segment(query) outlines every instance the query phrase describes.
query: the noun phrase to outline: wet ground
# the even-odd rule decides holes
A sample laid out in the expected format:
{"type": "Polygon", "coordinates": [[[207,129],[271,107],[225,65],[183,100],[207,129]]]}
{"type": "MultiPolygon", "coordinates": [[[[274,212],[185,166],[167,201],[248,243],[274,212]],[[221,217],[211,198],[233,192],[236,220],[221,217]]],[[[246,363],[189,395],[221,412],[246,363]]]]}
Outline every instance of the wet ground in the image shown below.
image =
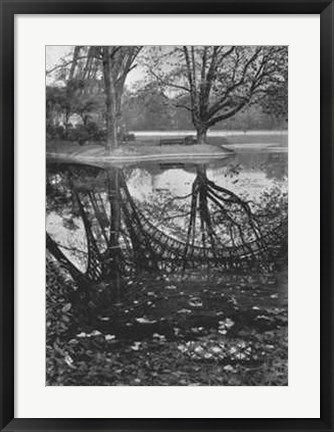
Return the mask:
{"type": "Polygon", "coordinates": [[[115,306],[100,308],[100,313],[93,314],[91,323],[72,325],[66,336],[67,367],[70,373],[65,379],[67,385],[92,385],[92,379],[95,385],[287,385],[287,270],[282,270],[276,275],[226,276],[208,278],[195,273],[185,279],[180,277],[146,278],[129,285],[127,296],[115,306]]]}

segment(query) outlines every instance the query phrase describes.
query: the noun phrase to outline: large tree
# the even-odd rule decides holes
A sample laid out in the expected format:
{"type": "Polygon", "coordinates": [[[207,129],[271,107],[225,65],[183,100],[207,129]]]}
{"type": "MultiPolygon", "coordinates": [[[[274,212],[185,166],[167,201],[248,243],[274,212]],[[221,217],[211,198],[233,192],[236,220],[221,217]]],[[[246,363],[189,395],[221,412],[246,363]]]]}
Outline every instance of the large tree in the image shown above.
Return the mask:
{"type": "Polygon", "coordinates": [[[149,61],[147,62],[150,73],[158,82],[162,89],[177,102],[178,106],[190,111],[193,124],[197,132],[198,143],[205,143],[208,129],[214,125],[233,116],[251,103],[259,100],[265,96],[268,89],[273,89],[284,80],[284,73],[287,68],[287,48],[280,46],[179,46],[151,49],[149,61]]]}
{"type": "Polygon", "coordinates": [[[135,66],[134,62],[141,48],[140,46],[105,46],[101,48],[100,54],[102,59],[103,69],[104,85],[106,100],[106,112],[107,134],[107,140],[106,147],[110,150],[118,146],[117,133],[118,125],[121,114],[121,105],[125,82],[127,75],[135,66]]]}

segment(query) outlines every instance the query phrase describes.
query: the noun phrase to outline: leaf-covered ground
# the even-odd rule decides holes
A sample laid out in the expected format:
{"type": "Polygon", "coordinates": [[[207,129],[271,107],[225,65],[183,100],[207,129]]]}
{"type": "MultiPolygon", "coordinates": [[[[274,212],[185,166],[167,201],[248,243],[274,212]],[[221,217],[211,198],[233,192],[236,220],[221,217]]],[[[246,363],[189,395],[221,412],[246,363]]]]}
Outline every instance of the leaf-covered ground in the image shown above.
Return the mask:
{"type": "MultiPolygon", "coordinates": [[[[54,278],[55,263],[49,262],[48,270],[47,307],[47,385],[133,385],[152,386],[213,385],[287,385],[288,375],[287,370],[288,346],[287,323],[287,271],[281,271],[278,275],[267,274],[248,276],[225,276],[218,274],[205,274],[199,271],[183,277],[177,275],[127,280],[123,290],[125,294],[121,301],[112,307],[106,302],[89,303],[88,310],[73,303],[74,286],[61,274],[54,278]]],[[[98,293],[103,287],[95,288],[98,293]]]]}

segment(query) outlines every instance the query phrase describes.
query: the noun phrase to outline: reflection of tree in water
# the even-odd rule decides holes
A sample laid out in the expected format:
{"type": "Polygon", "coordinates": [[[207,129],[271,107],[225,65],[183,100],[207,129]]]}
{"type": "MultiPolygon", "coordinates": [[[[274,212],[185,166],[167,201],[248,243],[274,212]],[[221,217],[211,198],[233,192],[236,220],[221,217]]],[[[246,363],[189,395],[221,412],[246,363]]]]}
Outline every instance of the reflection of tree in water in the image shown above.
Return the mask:
{"type": "MultiPolygon", "coordinates": [[[[147,201],[137,203],[147,217],[150,217],[154,224],[162,226],[171,235],[181,239],[184,243],[214,249],[218,247],[233,247],[258,239],[260,242],[263,236],[273,224],[277,224],[287,215],[282,201],[280,204],[280,212],[277,211],[277,205],[280,197],[275,195],[273,190],[263,195],[261,204],[249,201],[228,189],[216,184],[207,177],[207,170],[205,165],[197,165],[195,178],[192,184],[191,192],[185,195],[175,196],[169,190],[161,189],[150,196],[147,201]],[[274,203],[269,200],[271,193],[274,203]]],[[[234,173],[238,166],[233,166],[234,173]]]]}
{"type": "Polygon", "coordinates": [[[206,170],[204,166],[198,166],[197,176],[193,184],[192,191],[191,212],[187,238],[187,247],[190,243],[193,245],[196,237],[197,213],[199,214],[199,220],[201,244],[203,248],[211,247],[214,252],[217,245],[231,244],[233,246],[240,244],[247,244],[247,236],[249,241],[253,235],[255,239],[261,239],[262,235],[260,227],[248,203],[240,198],[231,191],[217,185],[208,179],[206,174],[206,170]]]}
{"type": "MultiPolygon", "coordinates": [[[[120,217],[118,177],[118,171],[105,171],[89,167],[82,168],[72,166],[64,167],[57,167],[55,171],[48,169],[47,184],[47,214],[55,212],[61,215],[71,213],[72,217],[72,224],[66,221],[67,228],[75,231],[82,222],[86,239],[86,250],[78,250],[77,245],[73,243],[72,248],[64,245],[61,239],[54,239],[47,232],[47,248],[70,273],[83,289],[88,289],[92,281],[109,285],[110,290],[116,299],[119,295],[120,283],[120,276],[124,262],[121,257],[122,253],[120,246],[120,217]],[[85,272],[80,272],[77,267],[78,259],[82,259],[83,254],[86,265],[85,272]],[[70,255],[67,249],[72,249],[70,255]],[[80,257],[76,252],[82,253],[80,257]]],[[[79,232],[78,239],[83,235],[79,232]]]]}
{"type": "Polygon", "coordinates": [[[131,275],[144,271],[166,272],[201,266],[220,268],[224,270],[239,270],[256,268],[278,254],[285,239],[286,220],[282,222],[282,215],[267,207],[267,215],[229,190],[217,185],[208,179],[205,166],[200,164],[197,168],[196,176],[190,193],[183,197],[169,197],[165,202],[165,206],[168,211],[158,212],[154,202],[145,203],[151,210],[151,217],[140,208],[141,204],[133,199],[128,189],[123,170],[115,168],[101,169],[90,167],[70,166],[58,168],[54,171],[50,167],[47,178],[47,213],[72,214],[72,220],[66,219],[66,228],[76,231],[81,222],[85,232],[87,249],[81,252],[86,254],[86,271],[81,273],[60,242],[47,233],[47,248],[54,256],[85,289],[92,283],[98,287],[109,290],[114,300],[119,301],[123,286],[131,275]],[[168,230],[168,225],[178,218],[182,219],[184,230],[183,236],[177,236],[176,231],[168,230]],[[173,214],[176,210],[181,214],[173,214]]]}

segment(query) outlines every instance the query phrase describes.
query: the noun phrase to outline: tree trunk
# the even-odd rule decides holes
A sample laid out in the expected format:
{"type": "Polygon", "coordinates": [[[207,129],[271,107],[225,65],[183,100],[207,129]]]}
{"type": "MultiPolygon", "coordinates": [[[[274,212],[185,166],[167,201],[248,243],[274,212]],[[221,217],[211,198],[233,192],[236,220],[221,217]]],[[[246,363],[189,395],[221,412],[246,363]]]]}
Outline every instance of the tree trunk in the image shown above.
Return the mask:
{"type": "Polygon", "coordinates": [[[197,140],[198,144],[206,144],[207,142],[207,129],[202,127],[198,127],[197,130],[197,140]]]}
{"type": "Polygon", "coordinates": [[[121,289],[122,280],[121,279],[121,253],[119,237],[120,236],[121,218],[121,209],[119,183],[119,173],[118,169],[111,169],[107,171],[108,179],[108,185],[110,208],[110,232],[109,251],[111,278],[112,281],[111,292],[114,296],[116,303],[120,303],[122,294],[121,289]]]}
{"type": "Polygon", "coordinates": [[[110,152],[118,146],[117,139],[117,131],[116,120],[108,108],[107,109],[107,116],[106,118],[107,126],[106,149],[110,152]]]}
{"type": "Polygon", "coordinates": [[[106,149],[110,152],[118,147],[117,132],[117,117],[114,92],[112,88],[113,86],[111,82],[110,86],[106,86],[106,120],[107,136],[106,149]]]}
{"type": "Polygon", "coordinates": [[[64,122],[65,138],[68,139],[69,123],[70,115],[71,115],[69,111],[67,110],[66,109],[65,115],[64,122]]]}
{"type": "Polygon", "coordinates": [[[103,65],[104,80],[105,84],[106,108],[106,130],[107,128],[106,147],[107,151],[110,152],[118,147],[117,134],[117,114],[116,93],[115,84],[112,73],[112,66],[111,64],[112,60],[110,51],[109,47],[105,47],[106,51],[104,54],[103,65]]]}

